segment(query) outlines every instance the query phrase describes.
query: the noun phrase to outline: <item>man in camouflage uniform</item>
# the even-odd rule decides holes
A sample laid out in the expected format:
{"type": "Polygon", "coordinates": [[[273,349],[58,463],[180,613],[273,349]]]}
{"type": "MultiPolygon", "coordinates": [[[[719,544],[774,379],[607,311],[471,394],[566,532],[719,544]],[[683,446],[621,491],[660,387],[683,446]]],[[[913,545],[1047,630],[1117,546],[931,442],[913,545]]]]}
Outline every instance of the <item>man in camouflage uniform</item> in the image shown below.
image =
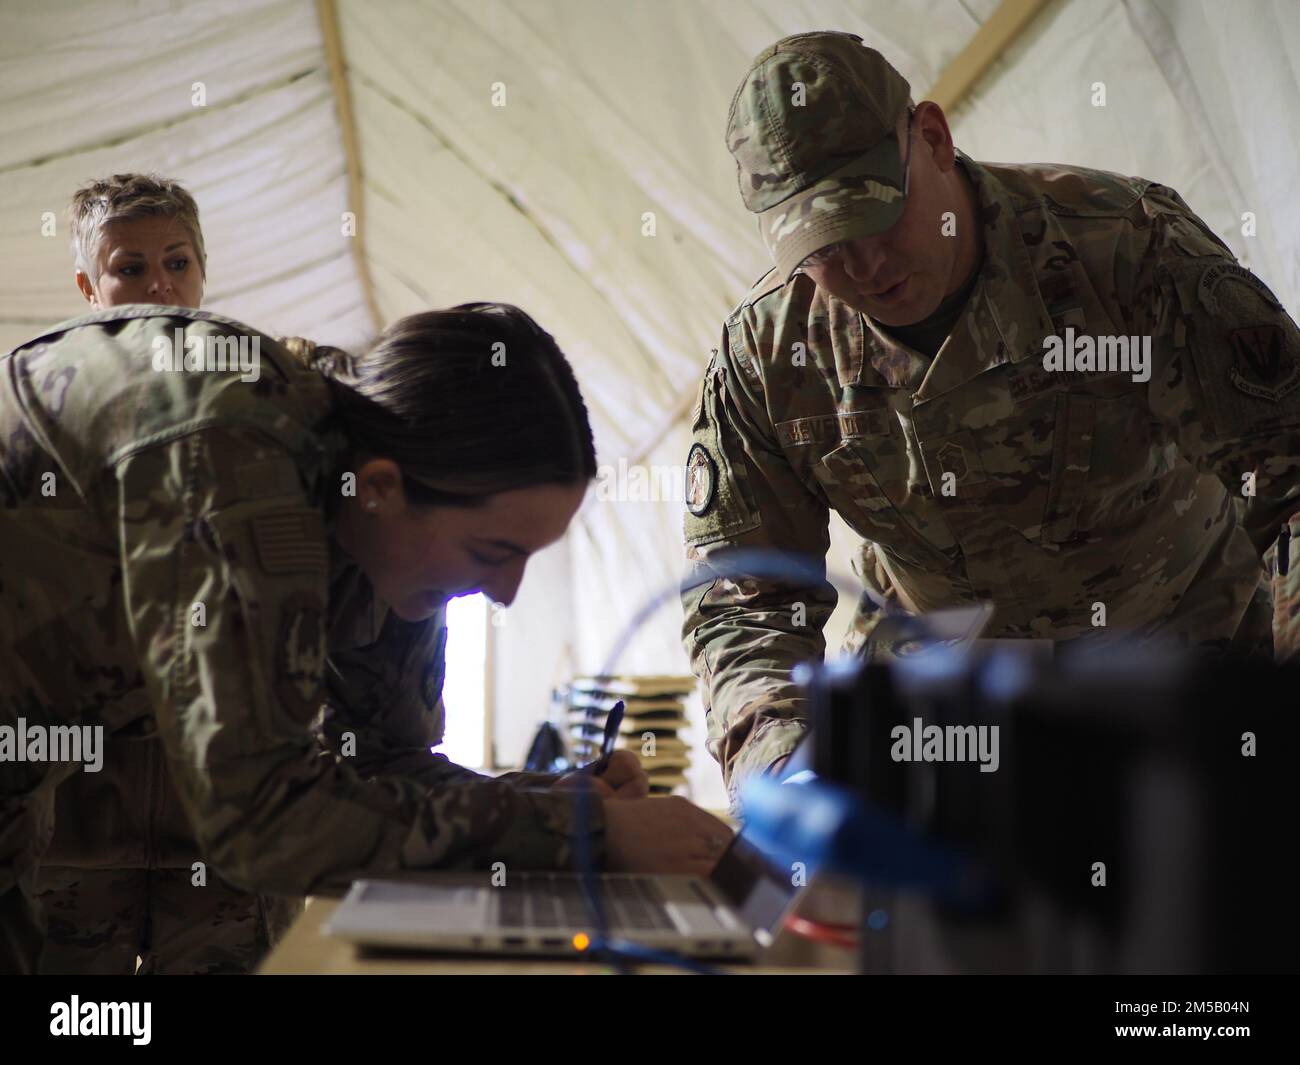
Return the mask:
{"type": "Polygon", "coordinates": [[[990,637],[1109,641],[1127,633],[1231,653],[1291,656],[1300,650],[1300,562],[1279,533],[1300,533],[1300,336],[1279,303],[1171,189],[1150,181],[1076,167],[984,165],[955,150],[941,110],[929,101],[912,110],[907,82],[877,53],[849,34],[815,33],[785,39],[758,55],[733,99],[727,134],[743,198],[777,264],[728,318],[694,412],[684,530],[697,587],[684,595],[686,647],[705,690],[710,751],[721,765],[734,804],[741,780],[779,765],[804,734],[806,709],[791,667],[824,653],[822,629],[836,601],[830,585],[725,578],[711,571],[710,558],[727,548],[763,546],[825,560],[831,507],[868,543],[859,574],[907,610],[926,611],[981,599],[996,604],[990,637]],[[1094,345],[1094,359],[1059,368],[1047,354],[1081,336],[1094,345]],[[1261,559],[1277,540],[1282,573],[1267,574],[1261,559]],[[1131,338],[1126,366],[1110,338],[1131,338]]]}
{"type": "MultiPolygon", "coordinates": [[[[343,888],[354,875],[431,867],[557,868],[571,860],[574,796],[547,788],[558,778],[540,773],[485,778],[428,751],[442,739],[441,665],[446,634],[441,611],[423,622],[405,622],[389,611],[332,536],[327,504],[344,439],[322,426],[331,405],[324,379],[271,339],[213,314],[171,307],[129,306],[109,309],[62,325],[0,358],[0,729],[99,724],[107,735],[160,736],[188,819],[205,858],[237,885],[287,895],[343,888]],[[172,345],[174,328],[188,338],[259,339],[261,364],[255,386],[231,372],[158,372],[149,363],[156,344],[172,345]]],[[[53,832],[56,787],[83,766],[21,759],[0,756],[0,971],[30,971],[42,949],[45,921],[36,898],[39,865],[53,832]]],[[[604,862],[604,814],[593,800],[586,825],[595,862],[604,862]]]]}

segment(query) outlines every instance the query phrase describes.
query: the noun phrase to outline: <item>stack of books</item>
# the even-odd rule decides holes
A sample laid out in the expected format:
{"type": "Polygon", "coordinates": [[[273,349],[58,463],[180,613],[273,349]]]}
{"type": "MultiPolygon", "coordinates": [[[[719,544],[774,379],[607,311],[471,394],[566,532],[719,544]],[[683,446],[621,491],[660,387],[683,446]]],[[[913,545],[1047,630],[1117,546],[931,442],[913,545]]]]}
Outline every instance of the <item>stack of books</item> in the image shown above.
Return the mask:
{"type": "Polygon", "coordinates": [[[599,756],[607,716],[619,699],[625,703],[625,709],[615,749],[627,749],[637,754],[649,777],[651,794],[669,794],[686,783],[685,772],[689,765],[689,747],[680,736],[687,726],[684,699],[695,688],[695,677],[669,676],[622,676],[578,677],[568,686],[566,719],[569,742],[574,761],[582,765],[599,756]]]}

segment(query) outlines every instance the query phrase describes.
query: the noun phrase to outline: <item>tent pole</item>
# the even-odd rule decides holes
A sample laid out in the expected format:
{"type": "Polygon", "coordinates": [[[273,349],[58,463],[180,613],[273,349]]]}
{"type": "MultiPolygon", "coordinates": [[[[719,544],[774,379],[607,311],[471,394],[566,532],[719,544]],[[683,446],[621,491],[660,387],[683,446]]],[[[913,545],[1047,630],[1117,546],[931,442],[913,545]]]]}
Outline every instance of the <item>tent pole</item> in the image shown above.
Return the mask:
{"type": "Polygon", "coordinates": [[[355,234],[351,239],[356,270],[373,329],[378,332],[384,324],[378,308],[365,249],[365,232],[363,206],[362,174],[356,128],[347,79],[335,0],[317,0],[317,9],[345,155],[347,182],[347,205],[355,220],[355,234]]]}
{"type": "Polygon", "coordinates": [[[1049,0],[1002,0],[1001,4],[983,24],[963,49],[948,65],[923,98],[938,103],[947,116],[961,103],[971,88],[987,71],[990,66],[1009,48],[1049,0]]]}

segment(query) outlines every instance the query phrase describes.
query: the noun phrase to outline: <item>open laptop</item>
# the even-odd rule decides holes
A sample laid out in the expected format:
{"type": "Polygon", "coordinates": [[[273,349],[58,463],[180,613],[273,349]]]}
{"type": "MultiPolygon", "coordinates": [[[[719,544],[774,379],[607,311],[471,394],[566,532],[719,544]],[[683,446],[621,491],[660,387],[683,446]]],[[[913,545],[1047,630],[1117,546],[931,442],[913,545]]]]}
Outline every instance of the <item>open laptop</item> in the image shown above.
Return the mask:
{"type": "MultiPolygon", "coordinates": [[[[594,921],[577,873],[507,873],[505,885],[494,886],[490,873],[411,873],[401,879],[356,880],[324,931],[363,947],[520,955],[573,955],[581,952],[574,938],[592,934],[594,921]]],[[[750,958],[769,945],[802,888],[815,871],[807,867],[799,878],[764,854],[742,830],[731,843],[707,878],[634,874],[597,874],[595,880],[603,902],[608,936],[693,957],[750,958]]],[[[993,609],[986,603],[911,618],[886,618],[887,640],[919,646],[970,644],[983,632],[993,609]]],[[[782,782],[796,787],[815,779],[811,771],[812,745],[806,736],[782,769],[782,782]]]]}
{"type": "MultiPolygon", "coordinates": [[[[593,934],[593,919],[577,873],[512,873],[503,886],[492,886],[490,872],[413,874],[398,880],[360,880],[354,883],[324,931],[364,947],[480,953],[578,955],[580,936],[593,934]]],[[[597,874],[595,880],[603,901],[608,936],[695,957],[751,958],[770,943],[799,891],[792,873],[778,868],[740,833],[733,839],[708,878],[635,874],[597,874]]]]}

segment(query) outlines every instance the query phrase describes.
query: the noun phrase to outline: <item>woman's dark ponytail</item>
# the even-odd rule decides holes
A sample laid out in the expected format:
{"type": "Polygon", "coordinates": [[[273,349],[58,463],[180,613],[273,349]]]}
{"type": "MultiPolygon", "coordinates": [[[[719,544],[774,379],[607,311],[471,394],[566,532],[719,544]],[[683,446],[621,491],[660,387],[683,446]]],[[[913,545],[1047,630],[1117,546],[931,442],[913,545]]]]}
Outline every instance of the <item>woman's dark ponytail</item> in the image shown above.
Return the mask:
{"type": "Polygon", "coordinates": [[[338,423],[356,453],[390,458],[402,469],[407,496],[415,503],[473,505],[498,492],[544,484],[586,483],[596,475],[596,460],[588,413],[573,372],[554,339],[520,308],[500,303],[469,303],[449,309],[410,315],[392,324],[358,357],[294,337],[282,342],[297,361],[321,372],[331,384],[338,423]]]}

